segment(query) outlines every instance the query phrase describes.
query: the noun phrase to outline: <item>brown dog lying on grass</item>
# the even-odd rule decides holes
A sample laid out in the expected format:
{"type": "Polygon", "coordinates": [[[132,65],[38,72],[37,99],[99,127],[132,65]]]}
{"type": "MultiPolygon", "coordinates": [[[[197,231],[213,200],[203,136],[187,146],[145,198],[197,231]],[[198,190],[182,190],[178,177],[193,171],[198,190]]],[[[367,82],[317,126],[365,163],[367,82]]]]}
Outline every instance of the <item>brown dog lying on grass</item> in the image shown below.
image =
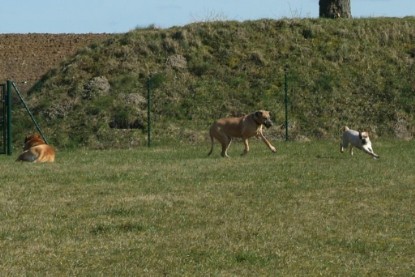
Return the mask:
{"type": "Polygon", "coordinates": [[[210,129],[211,147],[210,151],[208,155],[212,154],[215,137],[221,144],[222,148],[221,157],[229,157],[227,153],[232,140],[232,138],[242,138],[245,146],[243,156],[249,152],[248,138],[254,136],[261,137],[264,142],[272,152],[276,152],[276,148],[266,139],[262,132],[262,126],[265,125],[268,129],[273,124],[271,120],[269,111],[260,110],[245,116],[239,117],[223,118],[218,120],[213,123],[210,129]]]}
{"type": "Polygon", "coordinates": [[[16,161],[39,162],[55,162],[55,149],[51,146],[45,143],[45,141],[41,138],[39,134],[34,134],[25,137],[24,144],[23,152],[19,155],[16,161]]]}

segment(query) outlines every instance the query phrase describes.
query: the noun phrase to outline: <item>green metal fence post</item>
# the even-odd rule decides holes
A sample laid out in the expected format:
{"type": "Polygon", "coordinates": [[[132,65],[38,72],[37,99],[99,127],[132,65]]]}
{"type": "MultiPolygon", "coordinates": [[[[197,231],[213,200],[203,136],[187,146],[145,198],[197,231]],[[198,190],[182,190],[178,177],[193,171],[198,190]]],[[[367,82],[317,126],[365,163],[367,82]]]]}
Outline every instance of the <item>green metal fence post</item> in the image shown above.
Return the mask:
{"type": "Polygon", "coordinates": [[[6,152],[8,156],[12,155],[12,129],[11,120],[12,100],[12,82],[8,80],[7,82],[6,89],[6,105],[7,113],[6,118],[7,122],[6,123],[7,134],[6,141],[7,139],[6,152]]]}
{"type": "Polygon", "coordinates": [[[6,111],[7,107],[6,104],[7,98],[6,93],[6,84],[0,84],[1,94],[1,103],[2,101],[1,108],[1,121],[0,123],[2,127],[1,130],[2,135],[1,154],[6,154],[6,145],[7,141],[6,137],[7,133],[6,125],[6,111]]]}
{"type": "Polygon", "coordinates": [[[287,142],[288,140],[288,91],[287,76],[288,66],[286,65],[284,69],[285,73],[285,78],[284,76],[285,82],[284,80],[285,86],[284,84],[285,90],[285,96],[284,100],[285,104],[285,138],[287,142]]]}
{"type": "Polygon", "coordinates": [[[151,74],[148,78],[147,83],[147,118],[148,124],[147,133],[148,139],[147,144],[149,148],[151,145],[151,74]]]}

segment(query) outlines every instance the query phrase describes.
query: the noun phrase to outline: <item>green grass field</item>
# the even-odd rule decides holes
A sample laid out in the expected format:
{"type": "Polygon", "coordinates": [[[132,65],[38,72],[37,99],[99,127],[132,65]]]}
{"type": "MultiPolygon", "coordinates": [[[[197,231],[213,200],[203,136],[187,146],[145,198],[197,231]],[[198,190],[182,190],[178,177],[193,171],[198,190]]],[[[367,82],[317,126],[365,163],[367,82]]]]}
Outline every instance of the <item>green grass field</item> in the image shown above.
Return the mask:
{"type": "Polygon", "coordinates": [[[415,276],[415,142],[374,140],[374,150],[382,157],[377,161],[357,150],[353,157],[339,153],[338,142],[326,141],[304,143],[276,142],[278,153],[273,155],[260,141],[251,140],[251,152],[246,156],[240,157],[243,147],[240,142],[234,142],[229,152],[231,159],[221,159],[217,143],[213,155],[206,157],[210,145],[157,146],[130,150],[109,150],[101,151],[83,150],[58,152],[56,164],[14,163],[17,153],[12,157],[0,156],[0,275],[7,276],[312,276],[415,276]]]}

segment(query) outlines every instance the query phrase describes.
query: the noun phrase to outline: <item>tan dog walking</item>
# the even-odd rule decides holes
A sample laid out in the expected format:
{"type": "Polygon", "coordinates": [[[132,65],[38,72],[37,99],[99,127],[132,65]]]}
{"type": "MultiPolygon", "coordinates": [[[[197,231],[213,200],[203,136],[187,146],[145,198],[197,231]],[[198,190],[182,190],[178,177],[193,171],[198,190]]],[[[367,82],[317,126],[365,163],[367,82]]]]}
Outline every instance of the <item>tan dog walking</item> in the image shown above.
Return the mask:
{"type": "Polygon", "coordinates": [[[210,128],[211,148],[208,154],[209,155],[213,152],[214,138],[220,142],[222,147],[222,151],[221,153],[222,157],[229,157],[227,153],[232,140],[232,138],[242,138],[245,146],[243,156],[249,152],[248,138],[255,136],[260,137],[272,152],[276,152],[276,148],[264,137],[262,130],[262,126],[265,125],[268,129],[273,124],[270,118],[270,112],[268,111],[260,110],[245,116],[239,117],[221,118],[213,123],[210,128]]]}
{"type": "Polygon", "coordinates": [[[45,143],[45,141],[41,138],[39,134],[34,134],[25,137],[23,152],[19,156],[16,161],[39,162],[55,162],[55,149],[51,146],[45,143]]]}

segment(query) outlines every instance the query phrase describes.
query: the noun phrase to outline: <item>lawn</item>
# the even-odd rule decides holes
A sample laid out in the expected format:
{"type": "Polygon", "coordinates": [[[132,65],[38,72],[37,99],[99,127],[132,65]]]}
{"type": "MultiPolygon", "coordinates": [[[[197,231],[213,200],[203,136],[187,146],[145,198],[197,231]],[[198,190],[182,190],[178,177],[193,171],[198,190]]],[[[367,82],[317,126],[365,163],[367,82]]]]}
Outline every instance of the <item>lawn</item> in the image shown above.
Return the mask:
{"type": "Polygon", "coordinates": [[[209,145],[157,145],[153,147],[128,150],[93,150],[59,151],[55,164],[34,164],[13,162],[16,157],[0,156],[0,274],[4,276],[268,276],[415,276],[415,142],[379,140],[373,142],[374,151],[382,157],[376,161],[356,149],[354,157],[339,152],[338,142],[324,141],[303,143],[291,142],[273,142],[279,152],[272,154],[260,141],[251,140],[251,153],[240,157],[243,147],[240,142],[234,142],[229,152],[230,159],[221,159],[219,146],[215,145],[214,153],[208,158],[209,145]]]}

